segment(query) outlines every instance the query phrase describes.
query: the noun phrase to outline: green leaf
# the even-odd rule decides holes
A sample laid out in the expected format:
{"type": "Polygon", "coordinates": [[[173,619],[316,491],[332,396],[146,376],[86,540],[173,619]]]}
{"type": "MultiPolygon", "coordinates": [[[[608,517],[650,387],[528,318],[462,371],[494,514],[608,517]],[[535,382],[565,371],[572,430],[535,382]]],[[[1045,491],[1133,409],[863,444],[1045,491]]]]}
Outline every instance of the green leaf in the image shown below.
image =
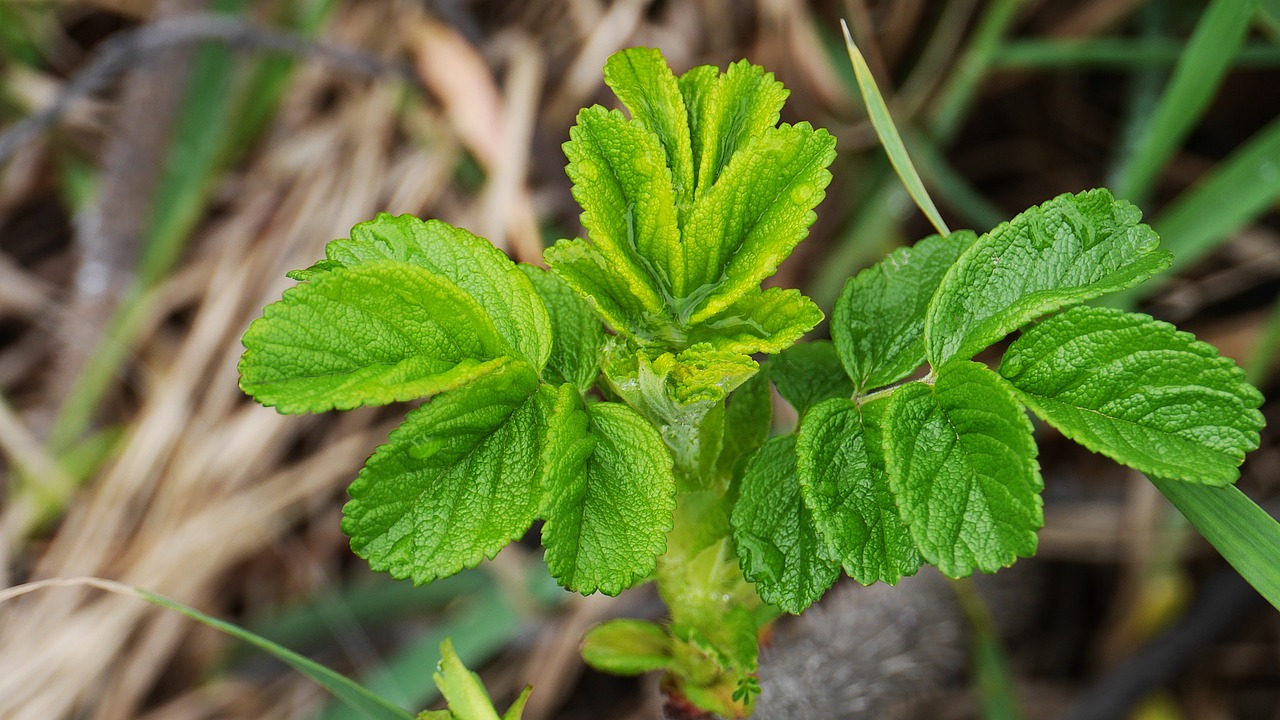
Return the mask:
{"type": "Polygon", "coordinates": [[[610,388],[662,433],[663,442],[671,451],[682,490],[705,489],[706,484],[723,480],[714,475],[721,447],[724,416],[723,402],[730,393],[757,372],[759,366],[748,356],[718,350],[708,345],[696,345],[676,354],[664,353],[651,360],[644,354],[635,352],[624,343],[612,342],[606,349],[606,362],[603,369],[610,388]]]}
{"type": "Polygon", "coordinates": [[[290,277],[299,280],[312,280],[341,268],[348,268],[382,260],[393,260],[422,267],[448,279],[474,298],[490,319],[498,332],[526,361],[540,369],[546,364],[552,343],[550,319],[534,288],[507,256],[488,241],[436,219],[424,221],[414,216],[379,213],[375,219],[353,226],[350,239],[333,240],[325,247],[326,258],[306,270],[290,273],[290,277]]]}
{"type": "Polygon", "coordinates": [[[582,655],[587,664],[601,671],[619,675],[639,675],[650,671],[667,669],[672,663],[671,638],[664,627],[652,622],[630,619],[618,619],[605,622],[590,629],[583,637],[581,648],[582,655]]]}
{"type": "Polygon", "coordinates": [[[936,369],[952,357],[967,359],[1029,321],[1053,311],[1132,286],[1170,264],[1169,254],[1157,250],[1158,238],[1146,225],[1140,224],[1141,212],[1128,202],[1118,201],[1104,188],[1073,195],[1065,194],[1025,212],[981,237],[963,253],[944,278],[930,306],[925,330],[928,359],[936,369]]]}
{"type": "Polygon", "coordinates": [[[697,180],[697,173],[701,160],[707,102],[721,75],[720,69],[712,65],[702,65],[691,68],[677,80],[686,110],[690,131],[693,167],[695,172],[695,184],[697,180]]]}
{"type": "Polygon", "coordinates": [[[242,339],[246,350],[239,364],[241,388],[260,402],[283,413],[318,412],[403,401],[431,395],[464,383],[494,368],[492,360],[512,352],[478,303],[445,277],[415,265],[383,260],[332,272],[284,292],[283,299],[264,308],[263,316],[252,323],[242,339]]]}
{"type": "Polygon", "coordinates": [[[576,396],[566,401],[562,392],[550,425],[549,445],[565,449],[554,456],[549,474],[542,540],[550,572],[565,587],[586,594],[599,591],[612,596],[653,572],[657,558],[666,548],[666,534],[671,528],[676,496],[671,457],[656,430],[631,408],[617,403],[592,403],[583,410],[576,396]]]}
{"type": "Polygon", "coordinates": [[[827,131],[803,123],[793,126],[771,127],[748,139],[730,159],[717,186],[699,197],[684,228],[684,244],[698,251],[689,255],[689,288],[701,288],[681,311],[695,324],[716,316],[775,272],[777,267],[806,235],[816,216],[813,210],[823,198],[832,174],[826,169],[835,157],[835,140],[827,131]]]}
{"type": "Polygon", "coordinates": [[[748,457],[760,447],[768,437],[772,424],[772,397],[767,373],[758,372],[731,393],[727,399],[724,417],[724,435],[717,463],[717,475],[728,478],[736,478],[748,457]]]}
{"type": "Polygon", "coordinates": [[[721,350],[746,355],[758,353],[776,353],[792,345],[823,320],[823,313],[811,300],[795,289],[774,288],[751,289],[730,306],[690,330],[688,340],[690,344],[707,343],[721,350]]]}
{"type": "Polygon", "coordinates": [[[605,82],[629,110],[634,121],[657,136],[665,149],[676,206],[681,209],[691,204],[694,191],[694,171],[689,118],[677,80],[658,49],[637,47],[623,50],[612,55],[605,64],[604,73],[605,82]]]}
{"type": "Polygon", "coordinates": [[[585,393],[593,386],[599,373],[601,354],[605,339],[603,327],[588,303],[583,299],[561,278],[534,266],[521,264],[521,268],[532,282],[550,315],[553,341],[544,379],[554,384],[569,382],[585,393]]]}
{"type": "Polygon", "coordinates": [[[831,332],[845,369],[860,391],[889,385],[908,376],[925,362],[924,327],[929,304],[945,275],[958,258],[976,239],[972,231],[958,231],[948,236],[933,235],[918,242],[914,247],[897,249],[873,266],[865,269],[847,283],[834,309],[831,332]]]}
{"type": "Polygon", "coordinates": [[[964,577],[976,569],[991,573],[1035,552],[1037,530],[1044,524],[1040,493],[1042,486],[1030,421],[997,376],[983,365],[959,359],[938,369],[936,384],[910,383],[893,392],[883,423],[887,470],[900,511],[922,556],[950,577],[964,577]]]}
{"type": "Polygon", "coordinates": [[[544,251],[544,258],[554,274],[562,279],[584,298],[609,327],[618,333],[644,341],[648,341],[660,335],[660,327],[665,314],[650,307],[646,298],[654,292],[646,280],[616,270],[617,264],[610,260],[594,245],[582,239],[562,240],[544,251]]]}
{"type": "Polygon", "coordinates": [[[698,122],[689,123],[697,131],[693,143],[700,151],[697,178],[697,197],[701,198],[709,193],[737,152],[752,139],[778,124],[779,113],[789,94],[783,85],[761,67],[742,60],[729,66],[726,72],[718,76],[708,93],[703,84],[708,74],[696,67],[685,76],[694,78],[682,84],[682,91],[697,89],[705,93],[705,101],[689,104],[692,109],[695,105],[702,111],[698,122]]]}
{"type": "Polygon", "coordinates": [[[422,583],[452,574],[492,556],[531,527],[540,502],[539,461],[542,434],[536,376],[529,364],[508,361],[487,375],[441,395],[409,413],[403,423],[391,433],[388,444],[379,447],[348,490],[352,499],[344,508],[343,531],[350,536],[353,552],[369,561],[371,568],[422,583]]]}
{"type": "Polygon", "coordinates": [[[800,427],[797,445],[799,483],[806,505],[812,511],[814,524],[825,541],[828,555],[841,563],[850,576],[866,586],[880,580],[894,585],[903,576],[913,575],[921,565],[921,557],[899,513],[885,469],[882,432],[887,401],[883,399],[860,405],[847,399],[835,398],[818,404],[805,415],[800,427]]]}
{"type": "Polygon", "coordinates": [[[1280,523],[1235,487],[1212,487],[1149,476],[1151,481],[1246,580],[1276,608],[1280,610],[1280,523]]]}
{"type": "Polygon", "coordinates": [[[796,438],[789,435],[772,438],[753,457],[742,479],[740,494],[732,510],[733,537],[744,576],[755,585],[762,599],[792,614],[798,614],[822,596],[839,575],[839,565],[827,556],[825,543],[818,535],[810,512],[802,500],[796,472],[796,438]]]}
{"type": "Polygon", "coordinates": [[[479,676],[467,669],[455,651],[450,640],[445,640],[440,647],[442,658],[434,677],[435,682],[448,703],[451,714],[458,720],[499,720],[498,715],[486,690],[479,676]]]}
{"type": "Polygon", "coordinates": [[[781,396],[803,417],[811,407],[831,398],[850,398],[855,390],[841,363],[833,343],[828,341],[813,341],[790,347],[768,362],[767,369],[781,396]]]}
{"type": "Polygon", "coordinates": [[[583,209],[581,219],[598,251],[606,258],[608,272],[625,279],[648,311],[658,315],[666,311],[665,297],[683,297],[687,290],[686,245],[680,242],[670,173],[659,137],[637,123],[630,122],[619,112],[595,106],[582,110],[563,150],[569,160],[567,171],[573,183],[573,195],[583,209]]]}
{"type": "Polygon", "coordinates": [[[526,685],[515,700],[503,715],[501,720],[521,720],[525,708],[532,691],[532,686],[526,685]]]}
{"type": "Polygon", "coordinates": [[[999,370],[1036,414],[1074,440],[1121,463],[1150,474],[1214,485],[1233,484],[1247,452],[1256,448],[1264,419],[1258,410],[1263,396],[1245,381],[1243,371],[1212,346],[1151,317],[1108,308],[1078,307],[1044,320],[1028,329],[1007,351],[999,370]]]}

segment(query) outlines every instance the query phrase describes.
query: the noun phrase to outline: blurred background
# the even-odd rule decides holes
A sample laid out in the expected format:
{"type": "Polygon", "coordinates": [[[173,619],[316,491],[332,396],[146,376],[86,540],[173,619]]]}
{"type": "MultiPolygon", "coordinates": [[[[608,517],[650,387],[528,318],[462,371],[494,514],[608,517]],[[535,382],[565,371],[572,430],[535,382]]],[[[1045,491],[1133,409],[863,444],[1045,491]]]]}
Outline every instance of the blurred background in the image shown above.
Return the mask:
{"type": "MultiPolygon", "coordinates": [[[[445,635],[487,682],[500,708],[527,682],[535,686],[525,718],[659,718],[654,679],[607,678],[584,668],[576,652],[581,632],[608,616],[662,613],[648,588],[612,599],[562,593],[544,570],[535,535],[477,569],[419,589],[370,573],[338,531],[345,486],[405,411],[400,407],[285,418],[242,397],[235,369],[243,330],[331,240],[380,211],[440,218],[486,236],[518,260],[538,263],[543,245],[581,232],[559,149],[580,106],[614,102],[600,81],[605,57],[626,45],[659,46],[675,69],[747,58],[774,71],[793,93],[782,119],[824,125],[839,139],[833,181],[810,237],[771,282],[803,288],[827,310],[850,274],[931,231],[893,175],[866,120],[838,30],[846,17],[890,104],[921,173],[951,226],[983,230],[1057,194],[1104,185],[1139,204],[1176,258],[1174,270],[1118,301],[1170,321],[1223,349],[1268,393],[1280,322],[1280,2],[1211,0],[883,0],[260,0],[0,0],[0,587],[43,578],[98,576],[137,585],[231,620],[332,666],[416,712],[439,701],[430,677],[445,635]]],[[[1280,718],[1280,616],[1240,581],[1145,479],[1040,429],[1047,515],[1038,557],[988,579],[955,587],[926,572],[896,588],[841,586],[802,618],[781,620],[764,653],[762,718],[1280,718]]],[[[0,717],[37,719],[347,718],[322,689],[272,659],[173,612],[87,588],[51,588],[0,604],[0,717]]],[[[1239,486],[1274,514],[1280,495],[1276,435],[1267,431],[1239,486]]]]}

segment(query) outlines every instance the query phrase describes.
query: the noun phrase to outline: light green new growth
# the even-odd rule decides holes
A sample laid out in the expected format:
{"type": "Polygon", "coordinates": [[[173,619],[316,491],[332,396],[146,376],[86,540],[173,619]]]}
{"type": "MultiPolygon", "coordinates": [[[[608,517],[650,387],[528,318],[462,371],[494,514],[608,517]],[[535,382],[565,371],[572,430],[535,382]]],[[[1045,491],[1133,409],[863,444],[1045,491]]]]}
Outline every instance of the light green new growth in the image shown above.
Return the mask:
{"type": "MultiPolygon", "coordinates": [[[[797,613],[820,598],[843,571],[861,583],[896,582],[928,561],[953,577],[994,570],[1034,553],[1042,516],[1036,447],[1025,406],[1084,446],[1170,482],[1228,485],[1259,438],[1261,397],[1215,349],[1146,316],[1083,306],[1083,302],[1139,283],[1170,263],[1136,208],[1101,189],[1060,196],[981,236],[961,230],[898,250],[849,281],[834,310],[830,341],[791,346],[823,320],[822,311],[798,290],[760,287],[807,233],[829,182],[835,139],[806,123],[777,124],[788,92],[770,74],[746,61],[674,74],[657,50],[637,48],[610,57],[604,77],[627,110],[582,109],[564,148],[586,238],[562,240],[544,252],[550,270],[517,265],[483,239],[438,221],[383,214],[327,246],[324,260],[289,275],[299,282],[247,329],[240,369],[244,392],[286,414],[422,399],[353,481],[342,527],[369,566],[421,584],[475,566],[543,521],[541,538],[549,571],[565,589],[612,594],[651,579],[671,612],[664,624],[619,619],[588,632],[582,651],[590,664],[614,673],[666,672],[663,689],[723,718],[747,717],[761,688],[756,677],[759,633],[780,611],[797,613]],[[800,416],[797,433],[770,439],[773,384],[800,416]],[[1019,331],[996,372],[970,358],[1019,331]]],[[[437,681],[452,707],[423,718],[499,720],[483,688],[447,648],[437,681]]],[[[519,718],[527,693],[501,719],[519,718]]]]}
{"type": "Polygon", "coordinates": [[[440,711],[425,711],[418,716],[419,720],[520,720],[532,688],[527,685],[504,714],[499,716],[479,676],[465,667],[449,640],[445,640],[440,647],[442,657],[433,679],[448,704],[448,709],[440,711]]]}
{"type": "MultiPolygon", "coordinates": [[[[760,287],[805,235],[829,181],[835,139],[807,124],[777,125],[786,90],[769,73],[744,61],[725,71],[700,66],[677,78],[657,50],[631,49],[611,57],[604,76],[628,111],[584,108],[564,148],[586,238],[561,241],[544,254],[551,271],[516,265],[486,241],[439,221],[381,215],[327,246],[324,259],[289,276],[300,282],[248,329],[240,368],[243,390],[282,412],[311,412],[430,398],[407,415],[352,483],[342,525],[355,551],[375,569],[423,583],[472,567],[525,534],[540,519],[549,572],[568,590],[613,594],[651,577],[672,606],[672,623],[655,640],[645,625],[595,633],[587,657],[615,671],[665,668],[688,699],[725,716],[745,716],[755,695],[756,636],[773,614],[740,571],[729,518],[747,460],[767,438],[771,416],[769,387],[752,355],[784,351],[824,319],[820,310],[798,290],[760,287]]],[[[438,679],[461,699],[476,690],[467,673],[445,671],[438,679]]],[[[804,513],[793,474],[786,507],[804,513]]],[[[838,361],[828,347],[822,362],[838,370],[838,361]]]]}

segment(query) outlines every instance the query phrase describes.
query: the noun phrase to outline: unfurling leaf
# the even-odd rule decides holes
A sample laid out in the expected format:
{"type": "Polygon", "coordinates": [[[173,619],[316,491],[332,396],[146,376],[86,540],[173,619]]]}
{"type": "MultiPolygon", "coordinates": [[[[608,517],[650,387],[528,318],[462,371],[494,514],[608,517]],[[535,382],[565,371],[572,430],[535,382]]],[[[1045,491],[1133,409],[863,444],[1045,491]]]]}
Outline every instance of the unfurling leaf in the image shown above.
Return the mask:
{"type": "Polygon", "coordinates": [[[665,669],[672,664],[672,640],[666,629],[655,623],[641,620],[625,619],[614,619],[591,628],[582,638],[582,656],[586,663],[599,670],[622,675],[636,675],[655,670],[665,669]]]}

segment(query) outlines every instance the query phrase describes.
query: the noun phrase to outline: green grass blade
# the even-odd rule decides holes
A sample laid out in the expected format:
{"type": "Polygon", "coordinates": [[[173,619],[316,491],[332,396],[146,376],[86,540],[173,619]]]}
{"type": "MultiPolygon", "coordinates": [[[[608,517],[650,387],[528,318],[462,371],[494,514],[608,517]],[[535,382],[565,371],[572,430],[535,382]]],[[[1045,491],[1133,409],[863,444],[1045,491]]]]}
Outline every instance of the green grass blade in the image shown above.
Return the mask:
{"type": "Polygon", "coordinates": [[[958,64],[943,91],[929,128],[933,137],[943,144],[950,140],[959,129],[996,54],[1003,44],[1005,35],[1017,16],[1017,10],[1025,0],[994,0],[986,8],[958,64]]]}
{"type": "Polygon", "coordinates": [[[1280,523],[1234,486],[1212,487],[1149,476],[1150,480],[1165,496],[1254,588],[1276,608],[1280,610],[1280,523]]]}
{"type": "Polygon", "coordinates": [[[953,580],[951,586],[973,631],[971,651],[974,669],[973,681],[975,693],[981,709],[979,716],[985,720],[1018,720],[1022,717],[1015,692],[1016,686],[1015,678],[995,624],[985,603],[974,587],[971,579],[953,580]]]}
{"type": "Polygon", "coordinates": [[[1269,36],[1273,42],[1280,43],[1280,0],[1262,0],[1259,7],[1258,24],[1269,36]]]}
{"type": "Polygon", "coordinates": [[[318,683],[353,710],[357,717],[379,720],[413,720],[413,715],[378,696],[346,677],[303,656],[240,627],[208,615],[162,595],[135,588],[135,592],[144,599],[156,605],[179,612],[214,629],[237,638],[266,652],[318,683]]]}
{"type": "MultiPolygon", "coordinates": [[[[1174,254],[1171,271],[1177,271],[1197,261],[1221,245],[1223,241],[1267,212],[1280,200],[1280,119],[1273,121],[1220,163],[1203,179],[1176,198],[1151,224],[1161,236],[1161,247],[1174,254]]],[[[1158,289],[1158,284],[1152,283],[1107,299],[1109,305],[1131,307],[1142,297],[1158,289]]]]}
{"type": "Polygon", "coordinates": [[[416,720],[412,714],[375,695],[346,677],[297,653],[236,625],[210,616],[180,602],[156,593],[112,580],[93,577],[55,578],[32,582],[0,590],[0,604],[29,593],[52,588],[88,587],[128,597],[137,597],[157,606],[180,613],[207,626],[248,643],[266,652],[315,681],[360,713],[359,717],[371,720],[416,720]]]}
{"type": "MultiPolygon", "coordinates": [[[[1184,52],[1184,44],[1168,38],[1157,38],[1134,40],[1115,38],[1099,38],[1083,40],[1026,40],[1007,43],[993,56],[992,65],[1004,69],[1058,69],[1066,67],[1129,70],[1135,68],[1159,68],[1174,65],[1184,52]]],[[[1280,64],[1280,48],[1260,43],[1252,43],[1242,47],[1233,60],[1233,67],[1271,67],[1280,64]]]]}
{"type": "Polygon", "coordinates": [[[339,642],[341,635],[359,632],[362,628],[376,630],[407,617],[435,616],[442,613],[446,607],[462,598],[488,592],[495,582],[483,570],[465,571],[420,587],[382,575],[376,576],[370,582],[336,588],[331,591],[309,597],[305,603],[279,609],[269,616],[256,617],[247,623],[249,630],[274,642],[306,651],[311,647],[339,642]]]}
{"type": "Polygon", "coordinates": [[[1171,269],[1175,271],[1199,259],[1219,245],[1226,238],[1268,211],[1280,198],[1280,118],[1257,133],[1219,165],[1205,178],[1180,196],[1155,220],[1154,225],[1162,238],[1162,247],[1174,254],[1174,262],[1171,269]]]}
{"type": "Polygon", "coordinates": [[[1202,116],[1241,47],[1258,5],[1258,0],[1213,0],[1202,16],[1185,50],[1180,57],[1168,86],[1158,106],[1150,128],[1133,152],[1123,163],[1115,189],[1117,196],[1141,204],[1152,188],[1161,170],[1202,116]]]}
{"type": "MultiPolygon", "coordinates": [[[[874,163],[863,177],[865,190],[859,193],[856,209],[850,214],[851,224],[816,273],[810,285],[812,298],[822,307],[831,307],[850,275],[899,245],[906,244],[915,239],[902,237],[902,215],[908,199],[900,184],[890,177],[886,166],[883,172],[874,163]]],[[[985,8],[954,72],[950,73],[936,105],[922,125],[940,149],[952,138],[969,110],[990,65],[991,57],[1000,45],[1024,0],[993,0],[985,8]]]]}
{"type": "MultiPolygon", "coordinates": [[[[232,49],[224,43],[204,43],[196,49],[182,105],[179,111],[171,144],[152,204],[152,216],[141,259],[139,277],[144,284],[150,285],[162,278],[179,256],[203,209],[218,167],[230,121],[236,67],[232,49]]],[[[214,11],[237,15],[244,10],[244,0],[218,0],[213,6],[214,11]]]]}
{"type": "MultiPolygon", "coordinates": [[[[293,77],[298,61],[286,54],[257,59],[247,80],[239,91],[234,110],[231,114],[232,126],[226,137],[224,160],[230,164],[249,151],[275,114],[282,99],[293,77]]],[[[337,0],[295,0],[281,13],[280,24],[306,37],[313,37],[331,17],[337,0]]]]}
{"type": "Polygon", "coordinates": [[[1273,305],[1267,323],[1255,342],[1246,365],[1246,380],[1257,387],[1263,387],[1268,378],[1277,348],[1280,344],[1280,301],[1275,301],[1273,305]]]}
{"type": "Polygon", "coordinates": [[[944,236],[951,234],[924,186],[906,150],[905,146],[865,59],[854,43],[847,26],[842,20],[842,27],[847,51],[870,119],[877,135],[896,172],[912,198],[937,231],[944,236]]]}
{"type": "MultiPolygon", "coordinates": [[[[388,661],[386,665],[361,681],[371,692],[406,706],[425,707],[439,699],[440,691],[433,682],[430,670],[441,661],[441,643],[448,638],[452,638],[456,652],[468,666],[474,667],[482,663],[516,637],[523,628],[523,622],[502,588],[496,584],[489,584],[478,596],[466,604],[448,621],[428,630],[388,661]]],[[[344,706],[332,706],[320,717],[324,720],[360,720],[350,702],[344,706]]]]}

